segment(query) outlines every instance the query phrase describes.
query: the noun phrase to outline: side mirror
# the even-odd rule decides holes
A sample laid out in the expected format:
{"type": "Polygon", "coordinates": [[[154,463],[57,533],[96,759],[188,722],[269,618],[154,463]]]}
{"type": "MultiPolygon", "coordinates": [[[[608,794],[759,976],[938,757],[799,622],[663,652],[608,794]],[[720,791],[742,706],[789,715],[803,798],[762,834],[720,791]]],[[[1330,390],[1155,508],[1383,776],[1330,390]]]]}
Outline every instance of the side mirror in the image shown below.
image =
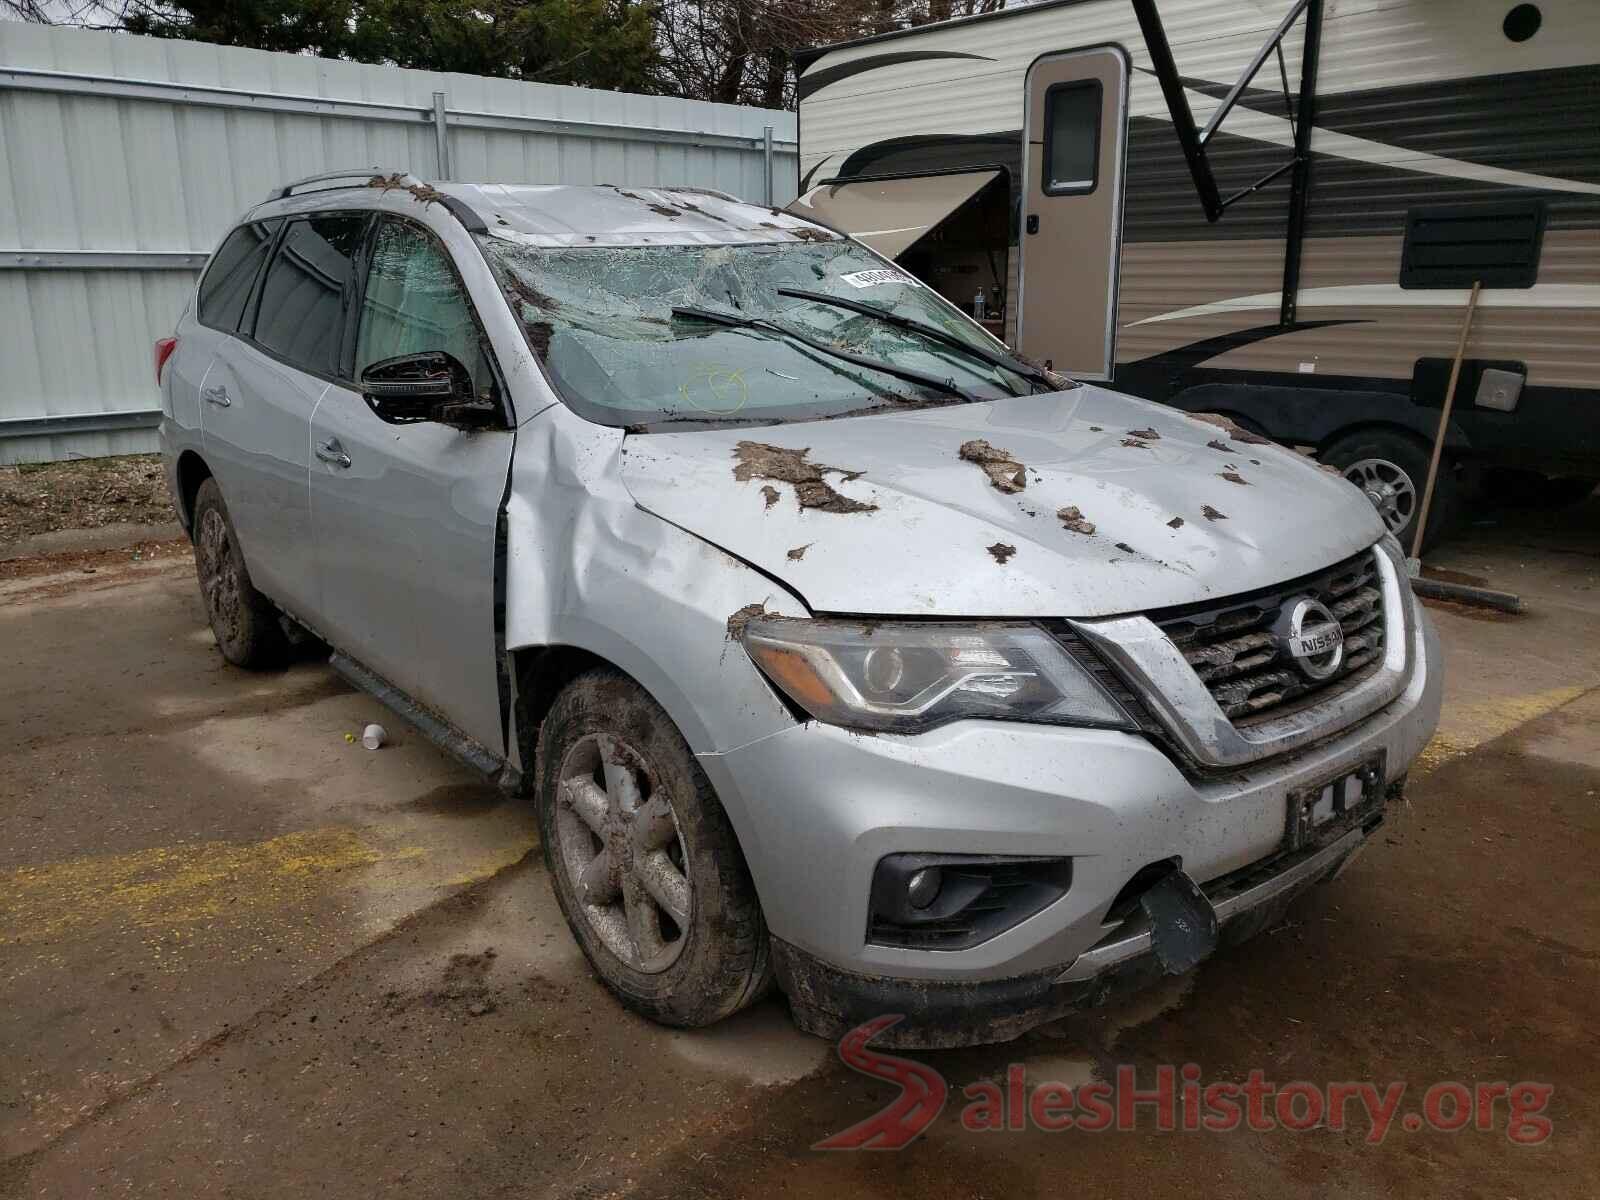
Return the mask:
{"type": "Polygon", "coordinates": [[[476,397],[469,371],[458,359],[442,350],[390,357],[370,364],[361,374],[360,391],[377,416],[390,423],[410,423],[432,421],[458,426],[481,427],[492,422],[498,409],[476,397]]]}

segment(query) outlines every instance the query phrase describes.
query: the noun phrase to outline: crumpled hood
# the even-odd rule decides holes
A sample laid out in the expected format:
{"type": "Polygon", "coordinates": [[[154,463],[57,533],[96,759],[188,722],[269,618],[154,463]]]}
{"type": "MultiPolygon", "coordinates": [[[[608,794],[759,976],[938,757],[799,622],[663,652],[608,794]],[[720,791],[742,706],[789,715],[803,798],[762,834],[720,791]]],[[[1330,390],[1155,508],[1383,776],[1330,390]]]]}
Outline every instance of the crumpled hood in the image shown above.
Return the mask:
{"type": "Polygon", "coordinates": [[[1322,568],[1376,542],[1384,529],[1361,491],[1287,448],[1239,442],[1221,429],[1161,406],[1086,385],[1065,392],[976,404],[741,430],[628,436],[623,447],[623,482],[638,504],[784,581],[816,612],[957,617],[1101,616],[1160,608],[1248,591],[1322,568]],[[963,445],[982,439],[991,466],[962,458],[963,445]],[[1069,529],[1057,512],[1076,507],[1084,524],[1069,529]]]}

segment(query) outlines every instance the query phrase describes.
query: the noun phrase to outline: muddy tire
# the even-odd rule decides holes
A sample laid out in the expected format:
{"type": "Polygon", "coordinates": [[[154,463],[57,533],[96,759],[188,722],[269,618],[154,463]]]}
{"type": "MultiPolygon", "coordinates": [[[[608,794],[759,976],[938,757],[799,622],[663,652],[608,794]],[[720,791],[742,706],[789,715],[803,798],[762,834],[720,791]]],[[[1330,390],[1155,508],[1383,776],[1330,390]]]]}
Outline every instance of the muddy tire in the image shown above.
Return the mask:
{"type": "Polygon", "coordinates": [[[196,568],[203,604],[220,652],[229,663],[245,668],[265,668],[282,664],[288,648],[275,606],[254,588],[220,489],[214,479],[207,479],[199,486],[194,505],[193,529],[196,568]]]}
{"type": "Polygon", "coordinates": [[[537,750],[535,795],[545,859],[561,909],[595,971],[629,1008],[663,1024],[690,1027],[708,1025],[745,1007],[767,990],[771,977],[768,933],[742,851],[713,788],[665,711],[639,686],[618,672],[598,669],[577,678],[560,693],[542,725],[537,750]]]}
{"type": "MultiPolygon", "coordinates": [[[[1337,440],[1318,456],[1320,461],[1336,467],[1371,499],[1389,531],[1395,534],[1406,553],[1410,555],[1431,455],[1431,448],[1415,437],[1396,431],[1380,429],[1359,431],[1337,440]]],[[[1447,453],[1441,460],[1422,548],[1423,554],[1431,550],[1452,525],[1459,505],[1460,489],[1452,459],[1447,453]]]]}

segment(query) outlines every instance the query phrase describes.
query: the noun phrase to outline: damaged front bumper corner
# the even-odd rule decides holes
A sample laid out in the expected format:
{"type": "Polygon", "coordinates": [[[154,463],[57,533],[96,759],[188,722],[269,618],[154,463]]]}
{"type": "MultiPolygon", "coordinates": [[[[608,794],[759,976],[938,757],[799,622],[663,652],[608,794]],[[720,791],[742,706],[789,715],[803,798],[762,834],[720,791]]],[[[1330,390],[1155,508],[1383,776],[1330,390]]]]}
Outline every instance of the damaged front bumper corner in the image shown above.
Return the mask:
{"type": "MultiPolygon", "coordinates": [[[[904,1019],[874,1038],[874,1045],[899,1048],[949,1048],[1006,1042],[1045,1022],[1098,1005],[1148,986],[1165,973],[1149,919],[1137,912],[1069,964],[1002,979],[963,981],[901,978],[845,971],[774,937],[773,947],[776,972],[800,1029],[834,1041],[871,1018],[898,1013],[904,1019]]],[[[1381,823],[1381,815],[1364,827],[1349,830],[1330,844],[1223,876],[1202,889],[1214,909],[1224,940],[1241,941],[1276,921],[1295,896],[1338,873],[1381,823]]]]}

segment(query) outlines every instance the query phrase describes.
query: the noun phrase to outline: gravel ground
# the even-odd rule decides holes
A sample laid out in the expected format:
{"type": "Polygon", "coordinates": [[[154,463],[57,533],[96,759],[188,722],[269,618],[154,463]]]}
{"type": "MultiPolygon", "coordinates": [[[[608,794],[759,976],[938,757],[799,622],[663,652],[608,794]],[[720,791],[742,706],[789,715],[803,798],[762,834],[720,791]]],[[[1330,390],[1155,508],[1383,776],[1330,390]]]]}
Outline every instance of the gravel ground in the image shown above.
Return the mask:
{"type": "Polygon", "coordinates": [[[164,481],[160,457],[153,454],[86,459],[58,463],[0,467],[0,546],[36,534],[68,529],[91,529],[117,523],[154,524],[175,520],[175,513],[164,481]]]}

